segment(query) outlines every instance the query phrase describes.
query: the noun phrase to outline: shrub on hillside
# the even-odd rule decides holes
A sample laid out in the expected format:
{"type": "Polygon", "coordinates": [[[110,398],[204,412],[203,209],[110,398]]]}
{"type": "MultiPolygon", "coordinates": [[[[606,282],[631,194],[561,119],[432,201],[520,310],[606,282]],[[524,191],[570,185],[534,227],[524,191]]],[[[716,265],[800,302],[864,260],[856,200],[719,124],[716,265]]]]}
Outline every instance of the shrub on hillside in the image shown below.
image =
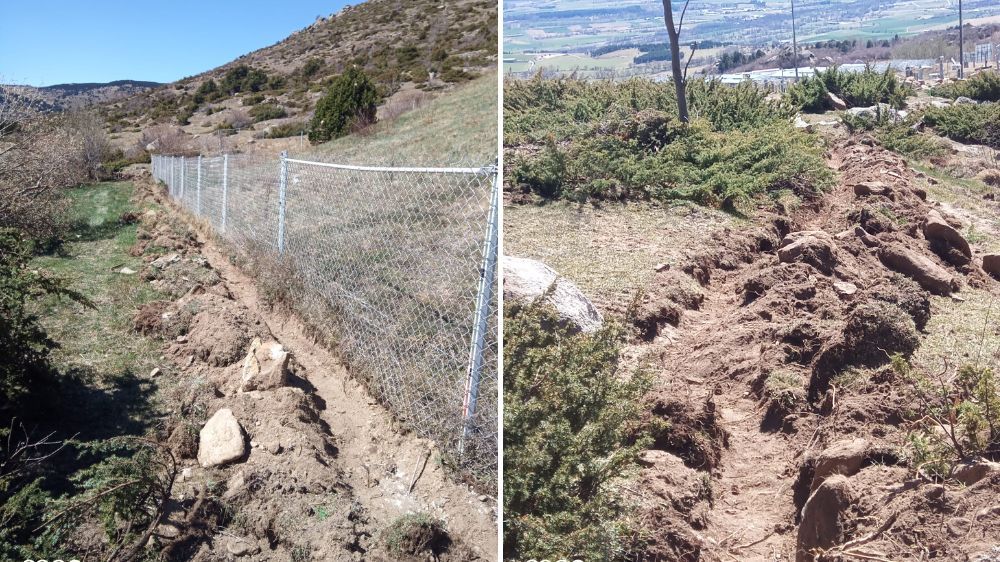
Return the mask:
{"type": "Polygon", "coordinates": [[[639,425],[640,401],[648,387],[649,379],[641,374],[619,374],[620,351],[624,335],[622,328],[612,324],[592,334],[574,333],[561,326],[554,312],[540,305],[524,307],[507,306],[504,325],[504,452],[504,557],[512,559],[575,557],[587,560],[620,560],[629,546],[628,508],[615,488],[616,481],[636,467],[638,454],[646,444],[644,439],[635,440],[639,425]]]}
{"type": "Polygon", "coordinates": [[[346,135],[359,124],[370,124],[376,121],[376,111],[379,95],[375,85],[363,71],[356,66],[352,66],[333,81],[327,93],[317,104],[309,137],[311,142],[323,142],[346,135]]]}
{"type": "Polygon", "coordinates": [[[267,133],[267,138],[282,138],[298,136],[309,131],[309,126],[308,122],[302,121],[295,121],[270,127],[267,133]]]}
{"type": "Polygon", "coordinates": [[[787,96],[791,103],[807,111],[818,112],[833,108],[827,94],[832,93],[840,98],[850,107],[868,107],[880,103],[886,103],[895,108],[903,107],[906,97],[914,93],[912,88],[900,80],[892,69],[888,68],[883,72],[879,72],[869,65],[861,72],[845,72],[834,66],[825,71],[817,71],[815,76],[804,78],[788,89],[787,96]]]}
{"type": "Polygon", "coordinates": [[[930,94],[950,98],[967,97],[978,101],[989,102],[1000,102],[1000,72],[994,71],[983,71],[966,80],[954,82],[931,88],[930,94]]]}
{"type": "Polygon", "coordinates": [[[239,65],[227,71],[219,85],[221,91],[231,95],[242,92],[256,92],[262,90],[269,81],[267,74],[264,71],[244,65],[239,65]]]}
{"type": "Polygon", "coordinates": [[[255,123],[258,122],[286,117],[287,113],[285,109],[278,105],[269,103],[267,104],[260,104],[255,106],[250,109],[249,113],[255,123]]]}
{"type": "Polygon", "coordinates": [[[959,142],[981,144],[1000,149],[1000,103],[982,103],[980,104],[960,104],[942,108],[932,107],[927,110],[924,115],[924,122],[930,126],[939,134],[959,142]]]}

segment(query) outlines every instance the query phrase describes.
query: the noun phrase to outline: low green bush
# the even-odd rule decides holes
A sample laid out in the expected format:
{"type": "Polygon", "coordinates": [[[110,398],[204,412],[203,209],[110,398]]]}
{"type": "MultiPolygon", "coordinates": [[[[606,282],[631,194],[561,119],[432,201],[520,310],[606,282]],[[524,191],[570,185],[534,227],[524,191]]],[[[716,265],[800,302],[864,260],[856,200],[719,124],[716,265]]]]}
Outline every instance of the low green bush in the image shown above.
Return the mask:
{"type": "Polygon", "coordinates": [[[506,306],[504,328],[504,519],[504,559],[515,559],[572,557],[587,560],[621,560],[630,547],[629,509],[615,485],[637,465],[638,454],[649,442],[639,437],[640,400],[651,382],[643,373],[619,373],[624,329],[611,324],[591,334],[575,333],[561,324],[553,311],[539,304],[526,307],[506,306]]]}
{"type": "Polygon", "coordinates": [[[873,117],[853,115],[845,112],[843,119],[845,126],[852,132],[867,131],[872,132],[876,140],[880,145],[905,157],[921,160],[943,155],[947,153],[947,148],[940,139],[932,135],[919,132],[914,128],[920,118],[914,114],[902,119],[898,118],[888,111],[883,111],[881,107],[876,109],[873,117]]]}
{"type": "Polygon", "coordinates": [[[934,129],[938,134],[959,142],[985,145],[1000,149],[1000,103],[982,103],[978,104],[959,104],[946,107],[931,107],[924,114],[924,122],[934,129]]]}
{"type": "Polygon", "coordinates": [[[861,72],[845,72],[834,66],[825,71],[819,71],[813,76],[804,78],[788,89],[787,96],[790,102],[806,111],[819,112],[834,108],[826,94],[832,93],[843,100],[848,107],[868,107],[880,103],[886,103],[895,108],[904,107],[906,97],[914,93],[913,89],[898,78],[890,67],[881,73],[869,65],[861,72]]]}
{"type": "Polygon", "coordinates": [[[275,104],[268,103],[256,105],[249,110],[249,114],[253,119],[255,123],[268,120],[283,118],[287,116],[286,110],[282,107],[275,104]]]}
{"type": "Polygon", "coordinates": [[[309,124],[305,121],[297,121],[293,122],[285,123],[270,127],[266,138],[284,138],[298,136],[301,134],[309,132],[309,124]]]}
{"type": "Polygon", "coordinates": [[[959,97],[967,97],[977,101],[1000,102],[1000,72],[994,71],[983,71],[965,80],[950,83],[932,88],[930,92],[933,95],[955,99],[959,97]]]}
{"type": "Polygon", "coordinates": [[[785,102],[768,100],[766,93],[750,83],[729,88],[716,81],[693,80],[688,87],[692,121],[684,125],[676,116],[676,97],[672,86],[638,78],[619,83],[537,78],[526,81],[511,81],[505,88],[505,142],[508,146],[543,145],[543,150],[519,151],[524,155],[514,158],[507,179],[511,187],[545,197],[577,200],[684,199],[737,210],[761,195],[792,191],[801,196],[815,192],[830,183],[831,173],[823,160],[817,137],[795,129],[790,122],[796,108],[785,102]]]}

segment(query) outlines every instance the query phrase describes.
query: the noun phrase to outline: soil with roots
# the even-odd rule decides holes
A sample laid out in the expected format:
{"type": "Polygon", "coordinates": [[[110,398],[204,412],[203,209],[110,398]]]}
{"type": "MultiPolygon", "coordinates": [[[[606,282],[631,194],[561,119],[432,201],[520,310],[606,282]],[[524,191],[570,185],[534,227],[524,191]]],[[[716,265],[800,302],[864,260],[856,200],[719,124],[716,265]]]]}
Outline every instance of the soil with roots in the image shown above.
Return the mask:
{"type": "Polygon", "coordinates": [[[922,175],[897,156],[856,137],[831,146],[827,161],[839,174],[839,185],[786,214],[767,217],[755,228],[720,231],[709,250],[692,253],[683,265],[661,272],[647,290],[636,317],[637,339],[628,351],[658,374],[658,386],[649,397],[648,419],[667,427],[644,454],[636,500],[642,507],[642,527],[650,536],[644,559],[668,561],[1000,560],[1000,472],[994,471],[965,484],[926,477],[904,452],[916,407],[906,390],[907,384],[890,365],[890,354],[908,356],[924,341],[924,328],[936,312],[931,295],[943,294],[959,300],[965,287],[1000,295],[1000,283],[981,270],[981,255],[966,256],[960,241],[924,232],[934,212],[958,231],[962,221],[928,199],[922,175]]]}
{"type": "Polygon", "coordinates": [[[169,202],[161,190],[146,179],[136,182],[139,196],[163,208],[142,215],[134,254],[146,257],[147,266],[138,273],[172,299],[149,303],[133,319],[136,331],[163,339],[165,367],[157,373],[163,401],[170,410],[160,436],[181,463],[167,512],[148,547],[174,560],[492,560],[497,552],[496,501],[459,482],[446,469],[434,444],[404,431],[352,376],[336,356],[312,340],[306,327],[294,316],[265,304],[252,280],[233,265],[229,257],[169,202]],[[244,432],[247,454],[225,465],[205,468],[198,461],[199,434],[206,420],[222,408],[230,409],[244,432]],[[241,388],[245,359],[255,341],[279,343],[289,354],[287,379],[280,384],[251,390],[241,388]],[[435,541],[418,540],[423,527],[414,526],[412,538],[400,524],[409,517],[434,522],[435,541]],[[398,544],[418,546],[399,551],[398,544]]]}

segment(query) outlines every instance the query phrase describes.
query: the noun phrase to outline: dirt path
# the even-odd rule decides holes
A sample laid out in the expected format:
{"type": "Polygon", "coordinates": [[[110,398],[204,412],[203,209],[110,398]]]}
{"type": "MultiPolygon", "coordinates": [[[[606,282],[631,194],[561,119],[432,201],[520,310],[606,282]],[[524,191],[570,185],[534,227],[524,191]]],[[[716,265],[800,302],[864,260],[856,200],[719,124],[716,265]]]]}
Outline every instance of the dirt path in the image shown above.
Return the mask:
{"type": "Polygon", "coordinates": [[[497,550],[497,535],[495,519],[495,499],[480,496],[469,488],[450,479],[438,461],[439,455],[431,442],[400,431],[393,423],[389,414],[373,400],[336,357],[306,336],[305,326],[293,316],[278,312],[264,305],[253,281],[235,267],[213,242],[204,239],[203,254],[218,273],[234,298],[264,318],[268,328],[305,369],[307,379],[324,406],[320,416],[329,426],[337,443],[338,455],[346,480],[353,490],[358,501],[367,507],[376,519],[390,522],[400,515],[413,512],[426,512],[445,520],[450,532],[459,536],[481,556],[489,559],[497,550]]]}
{"type": "MultiPolygon", "coordinates": [[[[186,380],[202,372],[216,387],[215,398],[206,408],[232,407],[250,431],[251,447],[258,448],[248,462],[229,469],[230,474],[243,469],[247,478],[271,479],[276,494],[287,493],[288,486],[327,489],[327,501],[335,502],[336,487],[347,487],[350,505],[336,508],[349,510],[345,522],[334,528],[327,525],[332,507],[317,506],[307,493],[296,501],[313,503],[289,510],[293,517],[312,517],[307,525],[288,521],[277,523],[300,544],[313,544],[312,560],[356,559],[349,554],[379,554],[391,525],[404,515],[421,514],[444,521],[449,536],[459,547],[442,559],[493,559],[498,549],[496,498],[483,496],[448,473],[434,444],[404,430],[349,372],[345,365],[331,352],[311,339],[308,328],[294,315],[266,304],[253,280],[234,265],[222,247],[197,226],[188,223],[186,236],[198,238],[180,244],[185,257],[169,257],[165,268],[179,267],[181,297],[164,317],[192,307],[199,311],[193,323],[202,322],[208,331],[191,328],[166,350],[188,373],[186,380]],[[296,366],[292,388],[279,388],[266,392],[232,392],[233,364],[227,357],[219,368],[204,364],[205,354],[199,351],[214,340],[236,342],[231,351],[246,354],[239,342],[247,330],[276,340],[292,357],[296,366]],[[329,448],[314,442],[315,459],[302,463],[292,459],[311,449],[304,441],[314,434],[333,445],[329,448]],[[337,548],[345,525],[347,530],[347,553],[337,548]],[[290,421],[285,415],[297,408],[298,420],[290,421]],[[336,460],[327,464],[326,454],[336,460]],[[277,403],[291,400],[289,407],[277,403]]],[[[255,537],[270,534],[269,510],[288,500],[258,492],[251,515],[264,518],[263,531],[250,529],[255,537]]],[[[188,216],[173,206],[155,187],[155,198],[183,222],[188,216]]],[[[159,319],[160,308],[149,317],[159,319]]]]}

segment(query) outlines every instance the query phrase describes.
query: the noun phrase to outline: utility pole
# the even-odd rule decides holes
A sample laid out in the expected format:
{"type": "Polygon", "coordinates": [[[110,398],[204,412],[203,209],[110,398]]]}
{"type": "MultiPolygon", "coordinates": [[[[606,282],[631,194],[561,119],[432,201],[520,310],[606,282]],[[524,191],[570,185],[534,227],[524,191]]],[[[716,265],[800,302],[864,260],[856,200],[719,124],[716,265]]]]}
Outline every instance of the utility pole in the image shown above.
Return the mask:
{"type": "Polygon", "coordinates": [[[795,23],[794,0],[791,0],[792,31],[793,33],[793,63],[795,71],[795,79],[796,83],[799,79],[798,62],[797,40],[796,35],[795,23]]]}
{"type": "Polygon", "coordinates": [[[964,79],[964,38],[962,0],[958,0],[959,14],[959,39],[960,61],[959,78],[964,79]]]}

